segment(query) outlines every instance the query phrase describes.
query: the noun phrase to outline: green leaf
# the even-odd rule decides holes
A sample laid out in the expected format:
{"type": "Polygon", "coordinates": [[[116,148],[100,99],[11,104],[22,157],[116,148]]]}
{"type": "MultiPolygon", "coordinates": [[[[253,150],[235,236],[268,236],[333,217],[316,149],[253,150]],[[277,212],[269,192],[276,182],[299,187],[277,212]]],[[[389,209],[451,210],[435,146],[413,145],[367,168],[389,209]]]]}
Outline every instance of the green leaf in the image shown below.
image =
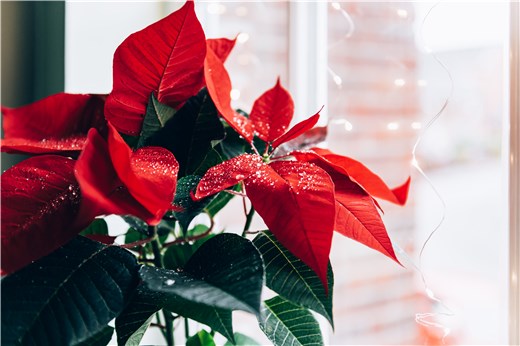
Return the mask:
{"type": "Polygon", "coordinates": [[[22,345],[26,344],[53,345],[61,344],[76,345],[86,341],[103,331],[107,323],[122,312],[137,284],[137,275],[138,267],[135,257],[129,252],[119,247],[109,246],[79,236],[63,247],[2,280],[2,303],[1,307],[2,327],[2,345],[22,345]]]}
{"type": "Polygon", "coordinates": [[[111,340],[114,330],[115,329],[107,325],[101,331],[94,335],[90,338],[78,344],[75,345],[78,346],[97,346],[108,345],[108,344],[111,340]]]}
{"type": "MultiPolygon", "coordinates": [[[[210,234],[205,237],[201,239],[199,239],[192,243],[188,243],[176,244],[168,247],[163,256],[164,267],[168,269],[176,269],[184,267],[185,265],[191,257],[204,242],[215,236],[216,235],[210,234]]],[[[201,226],[206,230],[209,228],[200,224],[196,226],[201,226]]]]}
{"type": "Polygon", "coordinates": [[[333,325],[332,305],[333,287],[334,280],[332,268],[329,263],[328,276],[329,295],[327,295],[319,278],[312,269],[286,249],[274,236],[270,231],[267,230],[258,234],[253,241],[254,244],[261,253],[265,263],[266,279],[266,286],[292,302],[311,309],[322,315],[333,325]]]}
{"type": "Polygon", "coordinates": [[[137,148],[137,146],[139,142],[140,137],[138,136],[127,135],[123,133],[120,133],[121,136],[128,146],[133,149],[137,148]]]}
{"type": "Polygon", "coordinates": [[[217,235],[203,243],[186,264],[183,270],[177,271],[145,266],[139,272],[144,283],[150,291],[163,293],[182,298],[192,302],[229,310],[241,310],[258,314],[260,307],[260,299],[264,273],[261,255],[250,241],[238,235],[225,233],[217,235]]]}
{"type": "Polygon", "coordinates": [[[137,231],[133,228],[130,228],[127,232],[125,236],[125,244],[133,243],[134,242],[146,239],[148,237],[147,236],[137,231]]]}
{"type": "Polygon", "coordinates": [[[144,221],[134,216],[128,215],[124,215],[120,217],[133,229],[147,236],[150,236],[148,226],[144,221]]]}
{"type": "MultiPolygon", "coordinates": [[[[211,201],[207,206],[205,209],[206,213],[211,217],[213,217],[223,208],[227,205],[227,204],[235,195],[225,192],[219,192],[211,201]]],[[[241,185],[237,184],[230,190],[236,191],[240,191],[240,186],[241,185]]]]}
{"type": "Polygon", "coordinates": [[[239,135],[233,128],[227,126],[225,129],[225,136],[224,140],[220,142],[216,148],[219,152],[223,158],[227,160],[233,158],[242,154],[246,152],[246,150],[249,146],[246,140],[239,135]]]}
{"type": "Polygon", "coordinates": [[[123,312],[117,317],[115,322],[118,346],[138,346],[152,319],[154,313],[161,309],[153,300],[146,296],[142,289],[142,284],[136,289],[135,293],[130,302],[123,312]]]}
{"type": "Polygon", "coordinates": [[[233,344],[228,341],[223,345],[225,346],[262,346],[257,341],[251,338],[250,337],[240,333],[234,333],[235,343],[233,344]]]}
{"type": "Polygon", "coordinates": [[[108,230],[108,226],[105,220],[103,219],[95,219],[89,226],[80,233],[80,235],[86,236],[87,235],[107,235],[109,234],[108,230]]]}
{"type": "Polygon", "coordinates": [[[139,139],[137,144],[137,148],[147,145],[148,140],[155,134],[163,128],[168,121],[173,117],[176,112],[176,110],[164,104],[160,103],[152,92],[150,95],[139,139]]]}
{"type": "Polygon", "coordinates": [[[196,334],[190,337],[186,342],[186,346],[216,346],[216,345],[212,336],[207,331],[203,330],[201,330],[196,334]]]}
{"type": "Polygon", "coordinates": [[[221,334],[229,340],[233,341],[232,315],[231,311],[215,308],[202,304],[194,303],[177,296],[160,292],[155,292],[148,289],[144,283],[136,288],[136,293],[133,297],[131,302],[122,314],[116,320],[116,328],[118,335],[118,345],[135,345],[129,343],[133,336],[146,324],[148,319],[157,311],[163,308],[185,317],[195,320],[208,326],[221,334]]]}
{"type": "Polygon", "coordinates": [[[282,345],[310,346],[315,345],[319,346],[323,345],[323,341],[319,324],[313,316],[311,312],[305,308],[298,306],[279,296],[273,298],[264,302],[259,320],[260,327],[266,336],[273,342],[275,346],[282,345]]]}
{"type": "Polygon", "coordinates": [[[203,176],[210,168],[224,162],[224,160],[220,154],[215,149],[211,149],[207,154],[206,156],[199,166],[194,170],[193,175],[203,176]]]}
{"type": "Polygon", "coordinates": [[[190,223],[195,217],[201,213],[206,206],[212,199],[211,197],[202,200],[198,202],[193,201],[190,194],[197,186],[201,178],[200,176],[189,175],[178,180],[174,201],[176,205],[180,206],[184,210],[177,212],[173,212],[178,221],[184,234],[186,234],[190,223]]]}
{"type": "Polygon", "coordinates": [[[172,118],[161,131],[157,132],[146,144],[165,147],[173,153],[179,163],[179,177],[191,174],[199,167],[212,147],[215,141],[219,141],[223,139],[225,135],[223,126],[218,116],[218,113],[213,102],[209,96],[206,88],[203,88],[197,95],[190,98],[186,103],[172,118]]]}
{"type": "Polygon", "coordinates": [[[225,292],[239,300],[245,305],[245,311],[249,311],[255,313],[259,313],[260,303],[260,299],[264,278],[264,269],[261,255],[251,241],[236,234],[224,233],[215,236],[204,243],[200,247],[190,259],[183,270],[196,278],[202,280],[221,289],[225,292]]]}

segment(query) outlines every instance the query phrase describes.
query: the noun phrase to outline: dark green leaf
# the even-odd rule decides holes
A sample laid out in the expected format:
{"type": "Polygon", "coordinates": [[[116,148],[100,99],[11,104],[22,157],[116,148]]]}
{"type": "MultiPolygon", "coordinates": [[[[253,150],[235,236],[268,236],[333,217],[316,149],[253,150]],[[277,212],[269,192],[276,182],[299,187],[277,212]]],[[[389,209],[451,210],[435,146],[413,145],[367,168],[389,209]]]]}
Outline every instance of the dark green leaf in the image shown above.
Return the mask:
{"type": "Polygon", "coordinates": [[[109,234],[108,230],[108,226],[105,220],[103,219],[95,219],[89,226],[80,233],[80,235],[86,236],[87,235],[107,235],[109,234]]]}
{"type": "Polygon", "coordinates": [[[142,289],[142,284],[136,290],[128,305],[125,309],[116,319],[115,324],[116,328],[118,345],[123,346],[138,346],[145,332],[149,325],[154,313],[162,308],[154,302],[142,289]]]}
{"type": "Polygon", "coordinates": [[[211,149],[207,154],[203,161],[201,163],[196,169],[193,173],[193,175],[203,176],[207,171],[210,168],[219,164],[223,162],[224,160],[219,153],[215,149],[211,149]]]}
{"type": "Polygon", "coordinates": [[[136,335],[141,327],[147,324],[148,319],[157,311],[163,308],[185,317],[195,320],[208,326],[221,334],[229,340],[233,341],[232,315],[231,311],[215,308],[202,304],[194,303],[177,296],[160,292],[155,292],[148,289],[144,283],[137,287],[136,293],[127,308],[116,320],[116,328],[118,335],[118,345],[126,345],[136,335]]]}
{"type": "Polygon", "coordinates": [[[114,330],[115,329],[107,325],[98,333],[94,335],[90,338],[78,344],[75,345],[78,346],[101,346],[108,345],[108,344],[111,340],[114,330]]]}
{"type": "MultiPolygon", "coordinates": [[[[259,153],[264,153],[268,144],[269,143],[267,143],[258,137],[256,135],[253,140],[253,144],[259,153]]],[[[248,152],[254,154],[255,152],[251,149],[252,150],[248,150],[248,152]]]]}
{"type": "Polygon", "coordinates": [[[248,307],[244,310],[256,313],[259,311],[260,303],[260,298],[264,277],[264,271],[263,262],[260,254],[252,242],[240,236],[233,234],[224,233],[215,236],[204,243],[189,260],[184,269],[188,273],[198,279],[203,280],[221,289],[244,303],[248,307]]]}
{"type": "Polygon", "coordinates": [[[235,343],[233,344],[228,341],[223,345],[225,346],[261,346],[258,342],[248,336],[245,335],[240,333],[234,333],[235,343]]]}
{"type": "Polygon", "coordinates": [[[186,234],[190,223],[195,217],[201,213],[206,206],[212,199],[211,197],[202,200],[198,202],[193,201],[190,194],[197,186],[201,178],[200,176],[189,175],[178,180],[174,201],[176,205],[180,206],[184,210],[177,212],[173,212],[178,221],[184,234],[186,234]]]}
{"type": "Polygon", "coordinates": [[[136,148],[138,144],[140,137],[138,136],[127,135],[123,133],[120,133],[120,134],[123,139],[127,144],[130,148],[136,148]]]}
{"type": "Polygon", "coordinates": [[[127,244],[135,242],[146,239],[148,237],[147,236],[137,231],[133,228],[130,228],[127,232],[125,236],[125,244],[127,244]]]}
{"type": "Polygon", "coordinates": [[[85,341],[98,334],[106,327],[107,323],[122,312],[137,283],[137,274],[138,266],[134,256],[122,248],[104,245],[79,236],[66,245],[47,256],[2,280],[2,303],[1,307],[2,327],[2,344],[9,345],[35,344],[40,345],[75,345],[85,341]]]}
{"type": "Polygon", "coordinates": [[[138,148],[147,145],[148,140],[165,126],[166,123],[173,117],[176,112],[175,109],[163,104],[158,101],[153,93],[151,93],[148,103],[145,116],[143,122],[142,128],[137,146],[138,148]]]}
{"type": "Polygon", "coordinates": [[[219,152],[223,158],[227,160],[240,155],[246,152],[246,150],[249,146],[246,140],[243,139],[235,130],[228,126],[225,129],[225,136],[224,140],[220,142],[216,148],[219,152]]]}
{"type": "Polygon", "coordinates": [[[148,225],[142,220],[134,216],[128,215],[124,215],[120,217],[130,226],[130,227],[139,232],[147,236],[150,236],[149,231],[148,225]]]}
{"type": "Polygon", "coordinates": [[[158,133],[149,139],[147,145],[155,145],[165,147],[173,153],[179,163],[179,177],[191,174],[199,167],[212,147],[215,141],[224,139],[224,129],[212,100],[209,96],[206,88],[203,88],[198,95],[191,97],[186,103],[158,133]]]}
{"type": "MultiPolygon", "coordinates": [[[[215,236],[216,235],[210,234],[203,238],[195,241],[191,243],[186,243],[176,244],[169,247],[167,249],[163,256],[164,267],[168,269],[176,269],[184,267],[187,262],[200,246],[206,241],[215,236]]],[[[206,230],[209,228],[200,224],[196,226],[203,226],[201,227],[206,230]]],[[[188,233],[194,233],[193,231],[188,233]]]]}
{"type": "Polygon", "coordinates": [[[266,286],[292,302],[311,309],[327,318],[333,327],[332,305],[333,287],[333,272],[329,263],[328,276],[329,295],[327,295],[321,282],[317,275],[303,262],[287,250],[274,236],[269,230],[258,234],[253,241],[254,244],[261,253],[265,263],[266,279],[266,286]]]}
{"type": "Polygon", "coordinates": [[[275,346],[290,345],[294,345],[309,346],[314,345],[319,346],[323,345],[323,341],[319,324],[313,316],[311,312],[305,308],[298,306],[279,296],[273,298],[264,302],[259,320],[260,327],[266,336],[273,342],[275,346]]]}
{"type": "Polygon", "coordinates": [[[201,330],[196,334],[189,338],[186,342],[186,346],[216,346],[216,345],[212,336],[207,331],[203,330],[201,330]]]}

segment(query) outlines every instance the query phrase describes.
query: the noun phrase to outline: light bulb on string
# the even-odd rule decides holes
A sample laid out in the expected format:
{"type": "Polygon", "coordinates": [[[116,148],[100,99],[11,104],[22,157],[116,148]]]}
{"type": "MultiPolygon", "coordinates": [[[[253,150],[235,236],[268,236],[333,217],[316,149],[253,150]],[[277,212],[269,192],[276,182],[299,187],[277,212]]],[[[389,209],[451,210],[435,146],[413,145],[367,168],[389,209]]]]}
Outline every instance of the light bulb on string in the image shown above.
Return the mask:
{"type": "Polygon", "coordinates": [[[238,89],[232,89],[230,92],[230,96],[232,100],[238,100],[240,98],[241,94],[240,90],[238,89]]]}
{"type": "Polygon", "coordinates": [[[405,85],[406,83],[406,81],[405,80],[401,78],[398,78],[394,80],[394,85],[398,87],[401,87],[405,85]]]}
{"type": "Polygon", "coordinates": [[[406,19],[408,16],[408,11],[404,9],[397,9],[397,15],[401,18],[406,19]]]}
{"type": "Polygon", "coordinates": [[[211,3],[207,5],[207,10],[210,14],[217,15],[221,15],[225,13],[226,11],[226,6],[222,4],[218,3],[211,3]]]}
{"type": "Polygon", "coordinates": [[[342,78],[331,69],[329,65],[327,68],[327,69],[330,75],[331,75],[334,82],[338,88],[341,88],[343,83],[342,78]]]}
{"type": "Polygon", "coordinates": [[[391,131],[395,131],[399,129],[400,125],[398,122],[391,122],[387,124],[387,129],[391,131]]]}
{"type": "Polygon", "coordinates": [[[245,43],[249,40],[250,36],[248,33],[240,33],[237,37],[237,41],[239,44],[243,44],[245,43]]]}

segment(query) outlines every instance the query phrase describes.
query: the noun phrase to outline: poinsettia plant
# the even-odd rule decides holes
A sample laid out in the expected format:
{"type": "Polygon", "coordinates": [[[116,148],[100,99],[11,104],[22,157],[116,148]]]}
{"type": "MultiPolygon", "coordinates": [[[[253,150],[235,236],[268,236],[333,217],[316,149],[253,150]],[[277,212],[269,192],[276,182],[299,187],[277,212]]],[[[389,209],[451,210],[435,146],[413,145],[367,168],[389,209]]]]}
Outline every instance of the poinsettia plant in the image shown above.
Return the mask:
{"type": "Polygon", "coordinates": [[[4,172],[1,177],[2,259],[2,342],[8,345],[107,345],[115,329],[118,345],[138,345],[148,327],[159,328],[169,346],[174,344],[174,327],[184,318],[188,345],[213,345],[216,332],[232,343],[252,343],[251,339],[233,332],[232,311],[241,310],[256,315],[260,328],[274,344],[323,344],[319,325],[311,311],[321,314],[332,324],[333,271],[328,259],[334,230],[380,252],[398,263],[375,198],[402,205],[406,202],[409,180],[393,190],[359,161],[319,148],[286,149],[317,124],[319,112],[290,128],[294,110],[293,100],[279,80],[255,101],[249,114],[231,106],[231,82],[224,64],[236,41],[228,39],[206,39],[191,2],[186,2],[181,9],[127,38],[115,51],[113,66],[113,90],[107,95],[60,93],[20,108],[2,108],[5,138],[1,141],[1,151],[34,155],[4,172]],[[234,197],[244,199],[246,223],[241,234],[228,233],[215,226],[216,214],[234,197]],[[118,235],[108,229],[107,215],[118,215],[129,225],[118,235]],[[250,229],[255,212],[264,220],[267,230],[250,229]],[[200,330],[189,330],[189,319],[204,325],[200,330]],[[275,293],[274,297],[265,300],[265,286],[275,293]]]}

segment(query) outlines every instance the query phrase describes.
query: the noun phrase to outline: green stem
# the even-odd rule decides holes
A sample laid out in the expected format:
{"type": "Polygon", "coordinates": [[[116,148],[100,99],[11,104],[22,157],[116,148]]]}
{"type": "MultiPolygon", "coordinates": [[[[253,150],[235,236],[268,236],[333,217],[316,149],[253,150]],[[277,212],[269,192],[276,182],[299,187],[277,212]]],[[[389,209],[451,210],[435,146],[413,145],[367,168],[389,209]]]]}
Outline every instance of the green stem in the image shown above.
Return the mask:
{"type": "Polygon", "coordinates": [[[186,340],[188,340],[190,336],[189,325],[189,320],[188,318],[184,318],[185,330],[185,336],[186,340]]]}
{"type": "MultiPolygon", "coordinates": [[[[163,267],[163,262],[160,248],[160,244],[157,233],[157,226],[149,226],[149,234],[152,234],[152,239],[151,243],[154,256],[154,263],[156,267],[161,268],[163,267]]],[[[168,346],[174,346],[174,336],[173,319],[171,313],[164,309],[162,310],[165,321],[165,325],[166,329],[165,338],[168,346]]]]}
{"type": "Polygon", "coordinates": [[[247,232],[248,232],[251,225],[252,220],[255,212],[255,210],[253,206],[251,206],[251,208],[249,212],[246,217],[246,223],[245,223],[243,231],[242,236],[245,236],[247,232]]]}

